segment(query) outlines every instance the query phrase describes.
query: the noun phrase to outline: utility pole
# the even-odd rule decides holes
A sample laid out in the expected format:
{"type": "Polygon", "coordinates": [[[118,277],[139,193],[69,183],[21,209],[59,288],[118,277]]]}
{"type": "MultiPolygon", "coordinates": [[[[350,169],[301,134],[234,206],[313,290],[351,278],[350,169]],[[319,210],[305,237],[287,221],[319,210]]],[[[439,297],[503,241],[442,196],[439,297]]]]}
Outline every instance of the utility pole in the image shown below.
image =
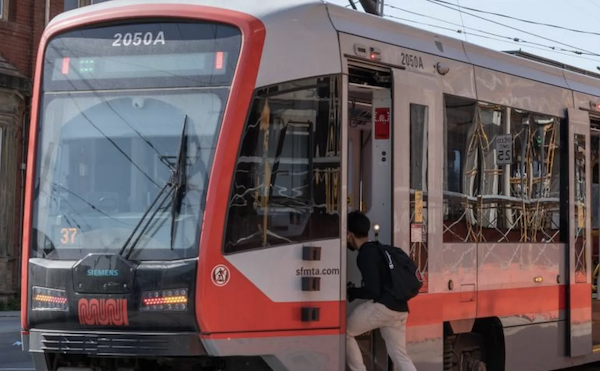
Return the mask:
{"type": "Polygon", "coordinates": [[[47,26],[50,20],[50,14],[51,0],[46,0],[45,3],[45,10],[44,8],[45,14],[45,22],[44,26],[47,26]]]}
{"type": "Polygon", "coordinates": [[[384,0],[375,0],[378,14],[381,17],[385,16],[384,15],[384,0]]]}
{"type": "Polygon", "coordinates": [[[361,5],[365,11],[366,12],[374,15],[383,16],[384,12],[383,13],[384,5],[384,0],[359,0],[361,5]]]}

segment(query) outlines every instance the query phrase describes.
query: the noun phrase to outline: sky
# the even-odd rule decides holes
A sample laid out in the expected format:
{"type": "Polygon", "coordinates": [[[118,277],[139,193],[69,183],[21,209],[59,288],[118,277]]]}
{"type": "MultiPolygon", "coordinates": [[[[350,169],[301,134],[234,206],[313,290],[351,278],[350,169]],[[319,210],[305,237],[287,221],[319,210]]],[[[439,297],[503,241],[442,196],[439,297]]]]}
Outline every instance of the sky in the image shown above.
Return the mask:
{"type": "MultiPolygon", "coordinates": [[[[492,49],[501,51],[520,50],[598,73],[600,73],[600,0],[409,0],[385,0],[384,16],[395,21],[439,34],[463,40],[492,49]],[[483,13],[479,11],[496,13],[514,18],[584,31],[589,33],[574,32],[558,28],[529,23],[496,15],[483,13]],[[572,51],[582,52],[577,54],[572,51]]],[[[330,3],[349,7],[349,0],[326,0],[330,3]]],[[[356,8],[362,12],[362,7],[357,3],[356,8]]]]}

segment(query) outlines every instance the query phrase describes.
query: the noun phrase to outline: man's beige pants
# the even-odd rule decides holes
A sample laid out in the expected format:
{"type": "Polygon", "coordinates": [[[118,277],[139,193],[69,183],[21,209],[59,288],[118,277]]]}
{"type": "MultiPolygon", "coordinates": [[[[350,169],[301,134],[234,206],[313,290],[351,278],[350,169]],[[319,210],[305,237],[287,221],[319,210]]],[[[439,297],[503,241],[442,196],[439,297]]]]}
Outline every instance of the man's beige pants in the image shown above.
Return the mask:
{"type": "Polygon", "coordinates": [[[406,324],[408,316],[408,312],[398,312],[390,310],[382,304],[368,301],[358,305],[348,317],[346,336],[346,354],[348,366],[351,371],[366,371],[362,355],[355,337],[372,330],[379,328],[386,345],[387,352],[392,360],[396,371],[416,371],[416,368],[407,353],[406,348],[406,324]]]}

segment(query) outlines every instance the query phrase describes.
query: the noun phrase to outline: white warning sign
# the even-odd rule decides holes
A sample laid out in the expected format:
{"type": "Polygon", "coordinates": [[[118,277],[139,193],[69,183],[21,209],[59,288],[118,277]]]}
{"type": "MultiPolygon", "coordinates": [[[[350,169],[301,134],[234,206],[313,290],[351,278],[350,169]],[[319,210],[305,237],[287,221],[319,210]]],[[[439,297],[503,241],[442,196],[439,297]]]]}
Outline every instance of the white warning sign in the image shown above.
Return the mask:
{"type": "Polygon", "coordinates": [[[495,145],[496,153],[496,165],[504,165],[511,164],[513,161],[512,157],[513,139],[511,134],[503,134],[505,135],[500,135],[496,137],[495,145]]]}
{"type": "Polygon", "coordinates": [[[211,275],[212,281],[216,286],[220,287],[224,286],[228,283],[230,278],[230,274],[229,270],[226,266],[222,265],[218,265],[213,268],[211,275]]]}

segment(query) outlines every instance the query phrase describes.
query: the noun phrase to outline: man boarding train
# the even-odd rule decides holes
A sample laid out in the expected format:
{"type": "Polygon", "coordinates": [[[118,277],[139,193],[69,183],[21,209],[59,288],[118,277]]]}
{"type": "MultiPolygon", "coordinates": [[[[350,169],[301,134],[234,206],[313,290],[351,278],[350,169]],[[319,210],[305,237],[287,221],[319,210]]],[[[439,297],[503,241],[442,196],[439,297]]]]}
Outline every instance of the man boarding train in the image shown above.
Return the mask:
{"type": "Polygon", "coordinates": [[[417,294],[422,285],[422,281],[416,265],[403,250],[382,244],[377,241],[369,241],[368,236],[370,228],[370,221],[368,217],[359,211],[353,211],[348,214],[347,226],[348,232],[347,240],[348,248],[353,251],[358,250],[357,264],[362,276],[363,287],[348,286],[347,297],[350,302],[356,299],[367,299],[363,303],[359,304],[348,317],[346,335],[346,350],[347,363],[351,371],[366,371],[362,355],[355,337],[364,333],[379,328],[385,343],[387,351],[398,371],[417,371],[406,349],[406,324],[409,312],[408,301],[417,294]]]}

